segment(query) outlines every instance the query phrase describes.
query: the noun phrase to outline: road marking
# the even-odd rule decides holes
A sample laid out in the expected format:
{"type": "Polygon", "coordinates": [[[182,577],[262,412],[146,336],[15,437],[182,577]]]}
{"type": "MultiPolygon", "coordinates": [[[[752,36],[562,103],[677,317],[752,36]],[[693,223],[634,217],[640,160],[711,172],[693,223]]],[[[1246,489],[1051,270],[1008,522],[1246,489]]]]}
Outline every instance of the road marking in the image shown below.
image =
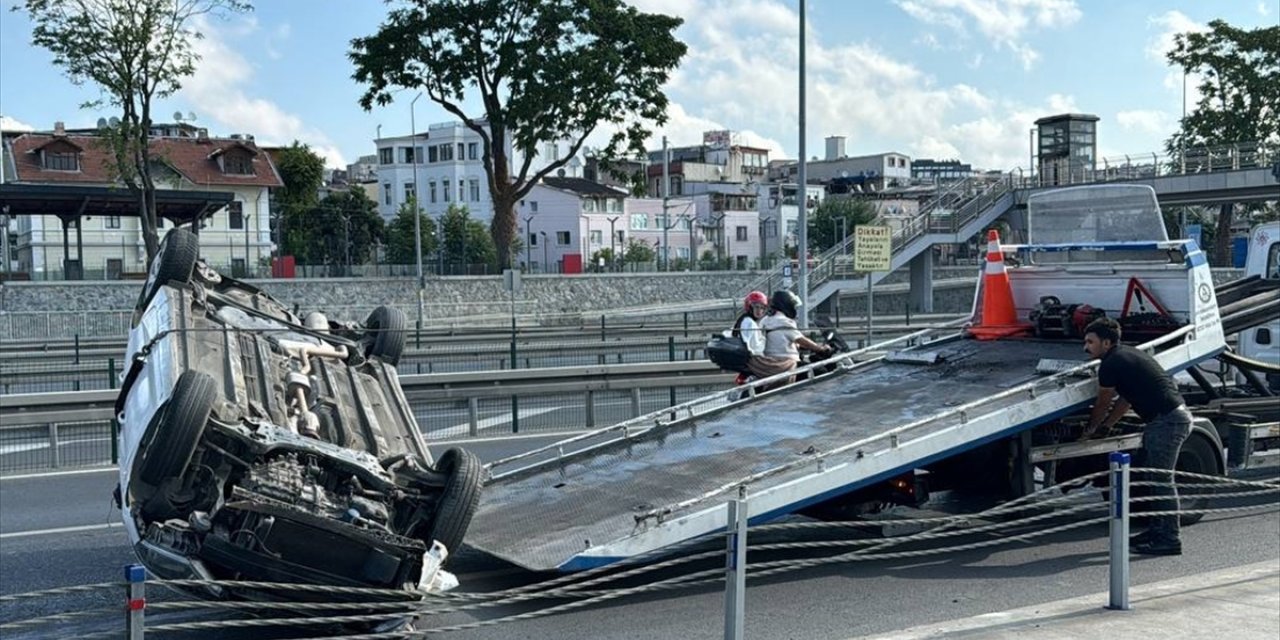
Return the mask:
{"type": "Polygon", "coordinates": [[[71,470],[64,471],[46,472],[16,475],[0,475],[0,480],[6,481],[39,478],[78,475],[109,472],[114,473],[119,472],[116,466],[87,469],[71,470]]]}
{"type": "Polygon", "coordinates": [[[72,533],[116,528],[120,528],[124,525],[121,523],[106,523],[106,524],[74,526],[40,530],[26,531],[6,533],[0,534],[0,539],[5,539],[36,536],[43,535],[72,533]]]}

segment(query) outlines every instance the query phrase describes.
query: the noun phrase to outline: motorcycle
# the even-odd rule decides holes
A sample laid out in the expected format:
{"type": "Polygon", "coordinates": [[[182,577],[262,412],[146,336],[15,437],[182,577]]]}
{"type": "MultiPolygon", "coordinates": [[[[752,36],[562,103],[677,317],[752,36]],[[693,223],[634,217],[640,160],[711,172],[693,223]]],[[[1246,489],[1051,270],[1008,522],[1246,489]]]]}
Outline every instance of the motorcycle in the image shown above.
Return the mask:
{"type": "MultiPolygon", "coordinates": [[[[803,368],[807,365],[824,361],[851,350],[848,344],[835,328],[820,321],[816,323],[822,328],[819,336],[811,339],[830,348],[826,353],[820,353],[803,350],[797,368],[803,368]]],[[[726,370],[736,372],[735,387],[749,385],[759,378],[746,368],[747,357],[739,355],[732,358],[717,356],[709,346],[708,352],[712,360],[726,370]]],[[[815,376],[834,371],[838,364],[833,363],[797,373],[793,381],[805,380],[812,375],[815,376]]],[[[744,389],[739,396],[739,399],[747,397],[748,392],[744,389]]]]}

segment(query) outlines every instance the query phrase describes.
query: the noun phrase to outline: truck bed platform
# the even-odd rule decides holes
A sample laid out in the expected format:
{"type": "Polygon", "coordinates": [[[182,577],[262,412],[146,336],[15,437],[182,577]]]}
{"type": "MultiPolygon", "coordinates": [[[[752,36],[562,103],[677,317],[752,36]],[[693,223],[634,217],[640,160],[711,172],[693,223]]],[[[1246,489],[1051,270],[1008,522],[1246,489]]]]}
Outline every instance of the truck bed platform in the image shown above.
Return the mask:
{"type": "Polygon", "coordinates": [[[1080,378],[1037,376],[1036,365],[1042,359],[1087,361],[1078,341],[1008,340],[993,342],[951,338],[912,349],[940,355],[938,364],[894,363],[882,360],[859,364],[855,375],[843,371],[650,428],[634,434],[611,433],[609,442],[579,441],[576,446],[590,446],[590,452],[555,451],[498,475],[486,487],[467,542],[480,550],[532,570],[576,570],[604,564],[724,527],[724,505],[735,483],[749,478],[752,521],[764,521],[1008,434],[1045,417],[1078,408],[1091,397],[1080,378]],[[1040,380],[1028,393],[1000,394],[1040,380]],[[1039,390],[1045,394],[1045,402],[1027,401],[1039,390]],[[900,438],[883,436],[901,430],[900,438]]]}

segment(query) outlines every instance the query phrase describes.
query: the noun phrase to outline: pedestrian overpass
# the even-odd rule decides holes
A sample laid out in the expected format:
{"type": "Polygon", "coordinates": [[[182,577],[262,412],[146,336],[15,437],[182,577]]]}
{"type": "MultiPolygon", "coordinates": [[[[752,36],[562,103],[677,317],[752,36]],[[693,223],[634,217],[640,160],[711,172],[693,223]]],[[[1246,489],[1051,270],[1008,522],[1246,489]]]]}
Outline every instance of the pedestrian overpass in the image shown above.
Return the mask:
{"type": "MultiPolygon", "coordinates": [[[[1051,185],[1040,185],[1036,178],[1024,178],[1019,171],[1006,173],[997,180],[970,178],[949,184],[908,219],[893,222],[891,271],[867,273],[853,269],[853,236],[817,255],[810,265],[808,305],[814,309],[842,291],[862,292],[899,268],[910,267],[911,306],[915,312],[932,312],[933,244],[964,243],[996,221],[1025,209],[1028,197],[1037,191],[1100,182],[1149,185],[1153,188],[1162,207],[1280,200],[1280,156],[1252,142],[1204,150],[1174,158],[1156,153],[1125,157],[1123,163],[1104,159],[1102,168],[1065,176],[1067,181],[1051,185]]],[[[783,281],[782,264],[752,283],[751,289],[768,288],[768,283],[783,281]]]]}

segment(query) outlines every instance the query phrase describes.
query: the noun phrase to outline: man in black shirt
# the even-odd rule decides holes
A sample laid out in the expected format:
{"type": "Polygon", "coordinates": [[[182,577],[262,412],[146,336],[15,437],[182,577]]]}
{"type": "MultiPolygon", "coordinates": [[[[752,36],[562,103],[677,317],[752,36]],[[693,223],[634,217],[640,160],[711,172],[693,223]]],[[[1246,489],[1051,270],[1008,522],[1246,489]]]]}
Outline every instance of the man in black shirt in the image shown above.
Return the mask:
{"type": "MultiPolygon", "coordinates": [[[[1110,428],[1132,407],[1144,422],[1143,445],[1146,467],[1173,470],[1182,444],[1189,435],[1192,419],[1172,379],[1153,357],[1142,351],[1120,343],[1121,332],[1117,321],[1102,317],[1089,324],[1085,331],[1085,350],[1091,357],[1102,360],[1098,370],[1098,394],[1083,436],[1087,438],[1097,430],[1110,428]]],[[[1133,548],[1135,553],[1158,555],[1181,555],[1181,547],[1178,515],[1150,517],[1150,525],[1146,532],[1135,537],[1133,548]]],[[[1172,498],[1150,503],[1150,510],[1178,510],[1177,494],[1172,473],[1159,473],[1152,480],[1162,483],[1152,488],[1148,495],[1172,498]]]]}

